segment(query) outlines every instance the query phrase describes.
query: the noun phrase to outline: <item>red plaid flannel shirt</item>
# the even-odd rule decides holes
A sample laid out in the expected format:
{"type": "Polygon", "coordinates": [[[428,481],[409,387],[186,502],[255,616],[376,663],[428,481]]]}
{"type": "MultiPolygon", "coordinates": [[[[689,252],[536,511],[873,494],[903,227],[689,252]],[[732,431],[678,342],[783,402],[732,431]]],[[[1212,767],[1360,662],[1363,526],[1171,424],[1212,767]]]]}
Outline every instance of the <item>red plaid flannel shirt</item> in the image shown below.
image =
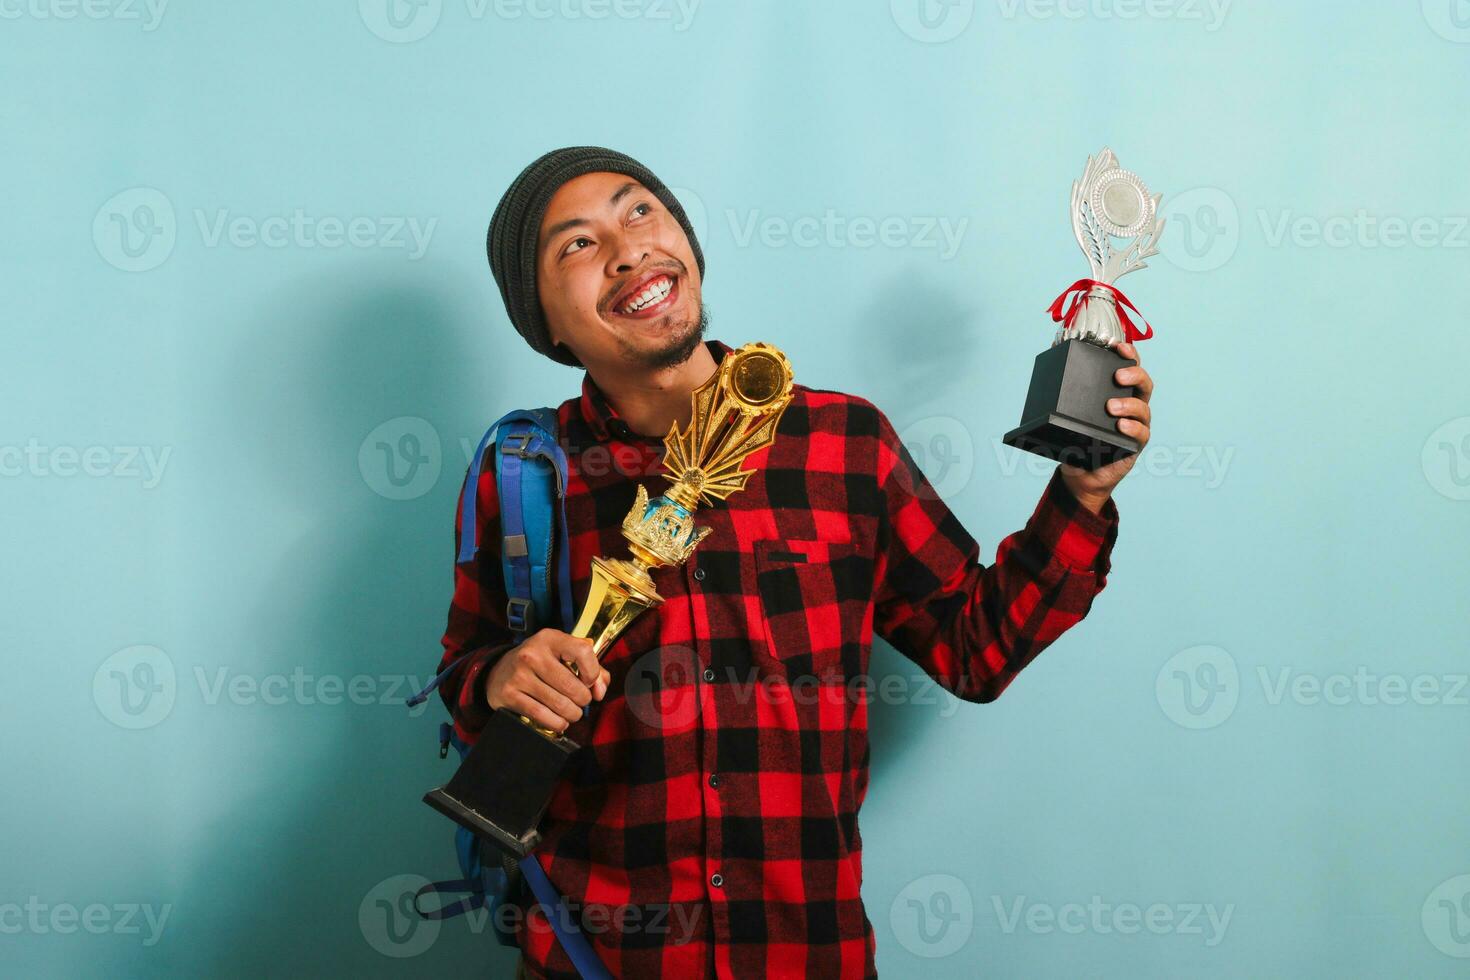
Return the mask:
{"type": "MultiPolygon", "coordinates": [[[[861,901],[861,844],[857,816],[868,786],[869,655],[875,632],[962,700],[983,702],[995,699],[1026,664],[1084,615],[1105,583],[1118,521],[1113,501],[1098,516],[1079,504],[1054,472],[1028,523],[999,544],[994,564],[981,564],[979,547],[930,486],[882,412],[861,397],[796,384],[773,444],[746,462],[757,471],[743,490],[695,512],[697,523],[714,528],[685,565],[653,572],[664,604],[638,618],[603,656],[612,680],[607,696],[566,734],[581,745],[547,810],[537,857],[613,975],[638,978],[875,977],[873,929],[861,901]]],[[[575,610],[586,600],[592,556],[627,557],[620,526],[641,481],[654,497],[669,486],[661,471],[662,439],[632,433],[588,375],[581,394],[559,406],[559,434],[571,467],[566,497],[575,610]]],[[[441,668],[465,653],[472,658],[441,689],[461,737],[473,742],[488,716],[474,681],[509,645],[494,470],[487,462],[478,485],[478,561],[457,567],[441,668]]],[[[523,909],[518,936],[532,977],[576,977],[540,909],[523,909]]],[[[732,348],[708,341],[717,361],[732,348]]]]}

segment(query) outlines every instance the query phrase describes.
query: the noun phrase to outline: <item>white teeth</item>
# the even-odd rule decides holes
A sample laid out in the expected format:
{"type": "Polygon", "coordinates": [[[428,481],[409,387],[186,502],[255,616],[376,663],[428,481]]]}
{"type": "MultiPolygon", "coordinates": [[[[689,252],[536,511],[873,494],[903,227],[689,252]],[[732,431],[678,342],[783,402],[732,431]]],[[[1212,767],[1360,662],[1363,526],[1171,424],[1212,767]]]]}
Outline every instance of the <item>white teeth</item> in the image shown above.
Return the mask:
{"type": "Polygon", "coordinates": [[[659,302],[668,295],[672,288],[672,280],[665,277],[639,294],[636,298],[623,306],[622,311],[626,313],[636,312],[647,306],[659,302]]]}

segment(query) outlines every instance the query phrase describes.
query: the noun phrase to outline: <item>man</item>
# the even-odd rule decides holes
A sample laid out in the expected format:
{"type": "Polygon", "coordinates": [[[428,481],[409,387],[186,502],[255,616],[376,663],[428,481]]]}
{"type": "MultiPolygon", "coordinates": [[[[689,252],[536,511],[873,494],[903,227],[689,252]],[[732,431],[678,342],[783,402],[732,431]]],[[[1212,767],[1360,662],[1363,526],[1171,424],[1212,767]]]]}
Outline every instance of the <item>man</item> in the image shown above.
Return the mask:
{"type": "MultiPolygon", "coordinates": [[[[587,640],[543,628],[513,647],[506,621],[494,468],[486,466],[478,484],[479,558],[457,569],[443,661],[471,657],[442,690],[461,737],[473,742],[492,708],[518,712],[582,744],[548,808],[536,857],[571,905],[600,959],[616,977],[874,977],[874,934],[861,902],[861,845],[857,817],[868,783],[867,678],[872,634],[879,634],[960,699],[989,702],[1044,648],[1084,616],[1105,582],[1119,518],[1110,494],[1136,456],[1090,472],[1059,466],[1025,527],[1000,543],[994,565],[981,565],[978,545],[935,494],[882,412],[864,398],[804,386],[796,364],[796,386],[772,445],[746,460],[756,472],[744,489],[696,514],[712,531],[685,566],[654,572],[664,604],[638,618],[597,663],[587,640]]],[[[547,153],[523,170],[496,208],[487,242],[490,262],[512,322],[535,350],[586,371],[580,396],[559,404],[559,431],[571,468],[566,494],[575,607],[585,600],[593,555],[624,556],[620,526],[640,482],[661,493],[662,438],[673,423],[688,424],[691,394],[731,348],[704,338],[703,255],[681,206],[660,180],[634,159],[601,147],[571,147],[547,153]]],[[[543,914],[533,909],[518,928],[525,977],[576,977],[543,914]]],[[[1123,432],[1146,444],[1152,381],[1140,366],[1118,370],[1118,383],[1138,386],[1141,395],[1109,406],[1123,432]]],[[[745,340],[781,341],[756,324],[741,329],[745,340]]]]}

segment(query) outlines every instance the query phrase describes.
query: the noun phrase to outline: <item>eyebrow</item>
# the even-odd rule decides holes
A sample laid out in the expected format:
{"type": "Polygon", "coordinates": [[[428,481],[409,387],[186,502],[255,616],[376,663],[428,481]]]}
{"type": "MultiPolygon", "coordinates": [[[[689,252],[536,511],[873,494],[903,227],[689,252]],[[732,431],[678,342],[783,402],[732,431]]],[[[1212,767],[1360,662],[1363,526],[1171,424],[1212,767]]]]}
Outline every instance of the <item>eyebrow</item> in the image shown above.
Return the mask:
{"type": "MultiPolygon", "coordinates": [[[[542,244],[543,248],[561,233],[572,228],[585,225],[589,223],[587,219],[580,217],[575,217],[560,222],[548,229],[543,238],[542,244]]],[[[609,199],[608,205],[612,207],[637,186],[636,181],[628,181],[618,188],[609,199]]]]}

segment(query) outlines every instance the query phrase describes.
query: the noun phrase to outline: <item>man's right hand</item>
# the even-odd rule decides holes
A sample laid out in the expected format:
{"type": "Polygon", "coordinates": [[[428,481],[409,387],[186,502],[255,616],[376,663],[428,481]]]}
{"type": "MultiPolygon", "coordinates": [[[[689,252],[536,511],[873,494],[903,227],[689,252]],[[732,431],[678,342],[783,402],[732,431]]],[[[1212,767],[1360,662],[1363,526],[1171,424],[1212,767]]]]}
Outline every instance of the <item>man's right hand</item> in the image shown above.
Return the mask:
{"type": "Polygon", "coordinates": [[[485,700],[492,709],[504,708],[526,716],[539,726],[561,733],[583,717],[583,707],[595,699],[603,700],[611,677],[593,655],[592,639],[575,637],[556,629],[547,628],[540,630],[501,656],[485,675],[485,700]],[[573,673],[566,663],[575,664],[578,673],[573,673]]]}

